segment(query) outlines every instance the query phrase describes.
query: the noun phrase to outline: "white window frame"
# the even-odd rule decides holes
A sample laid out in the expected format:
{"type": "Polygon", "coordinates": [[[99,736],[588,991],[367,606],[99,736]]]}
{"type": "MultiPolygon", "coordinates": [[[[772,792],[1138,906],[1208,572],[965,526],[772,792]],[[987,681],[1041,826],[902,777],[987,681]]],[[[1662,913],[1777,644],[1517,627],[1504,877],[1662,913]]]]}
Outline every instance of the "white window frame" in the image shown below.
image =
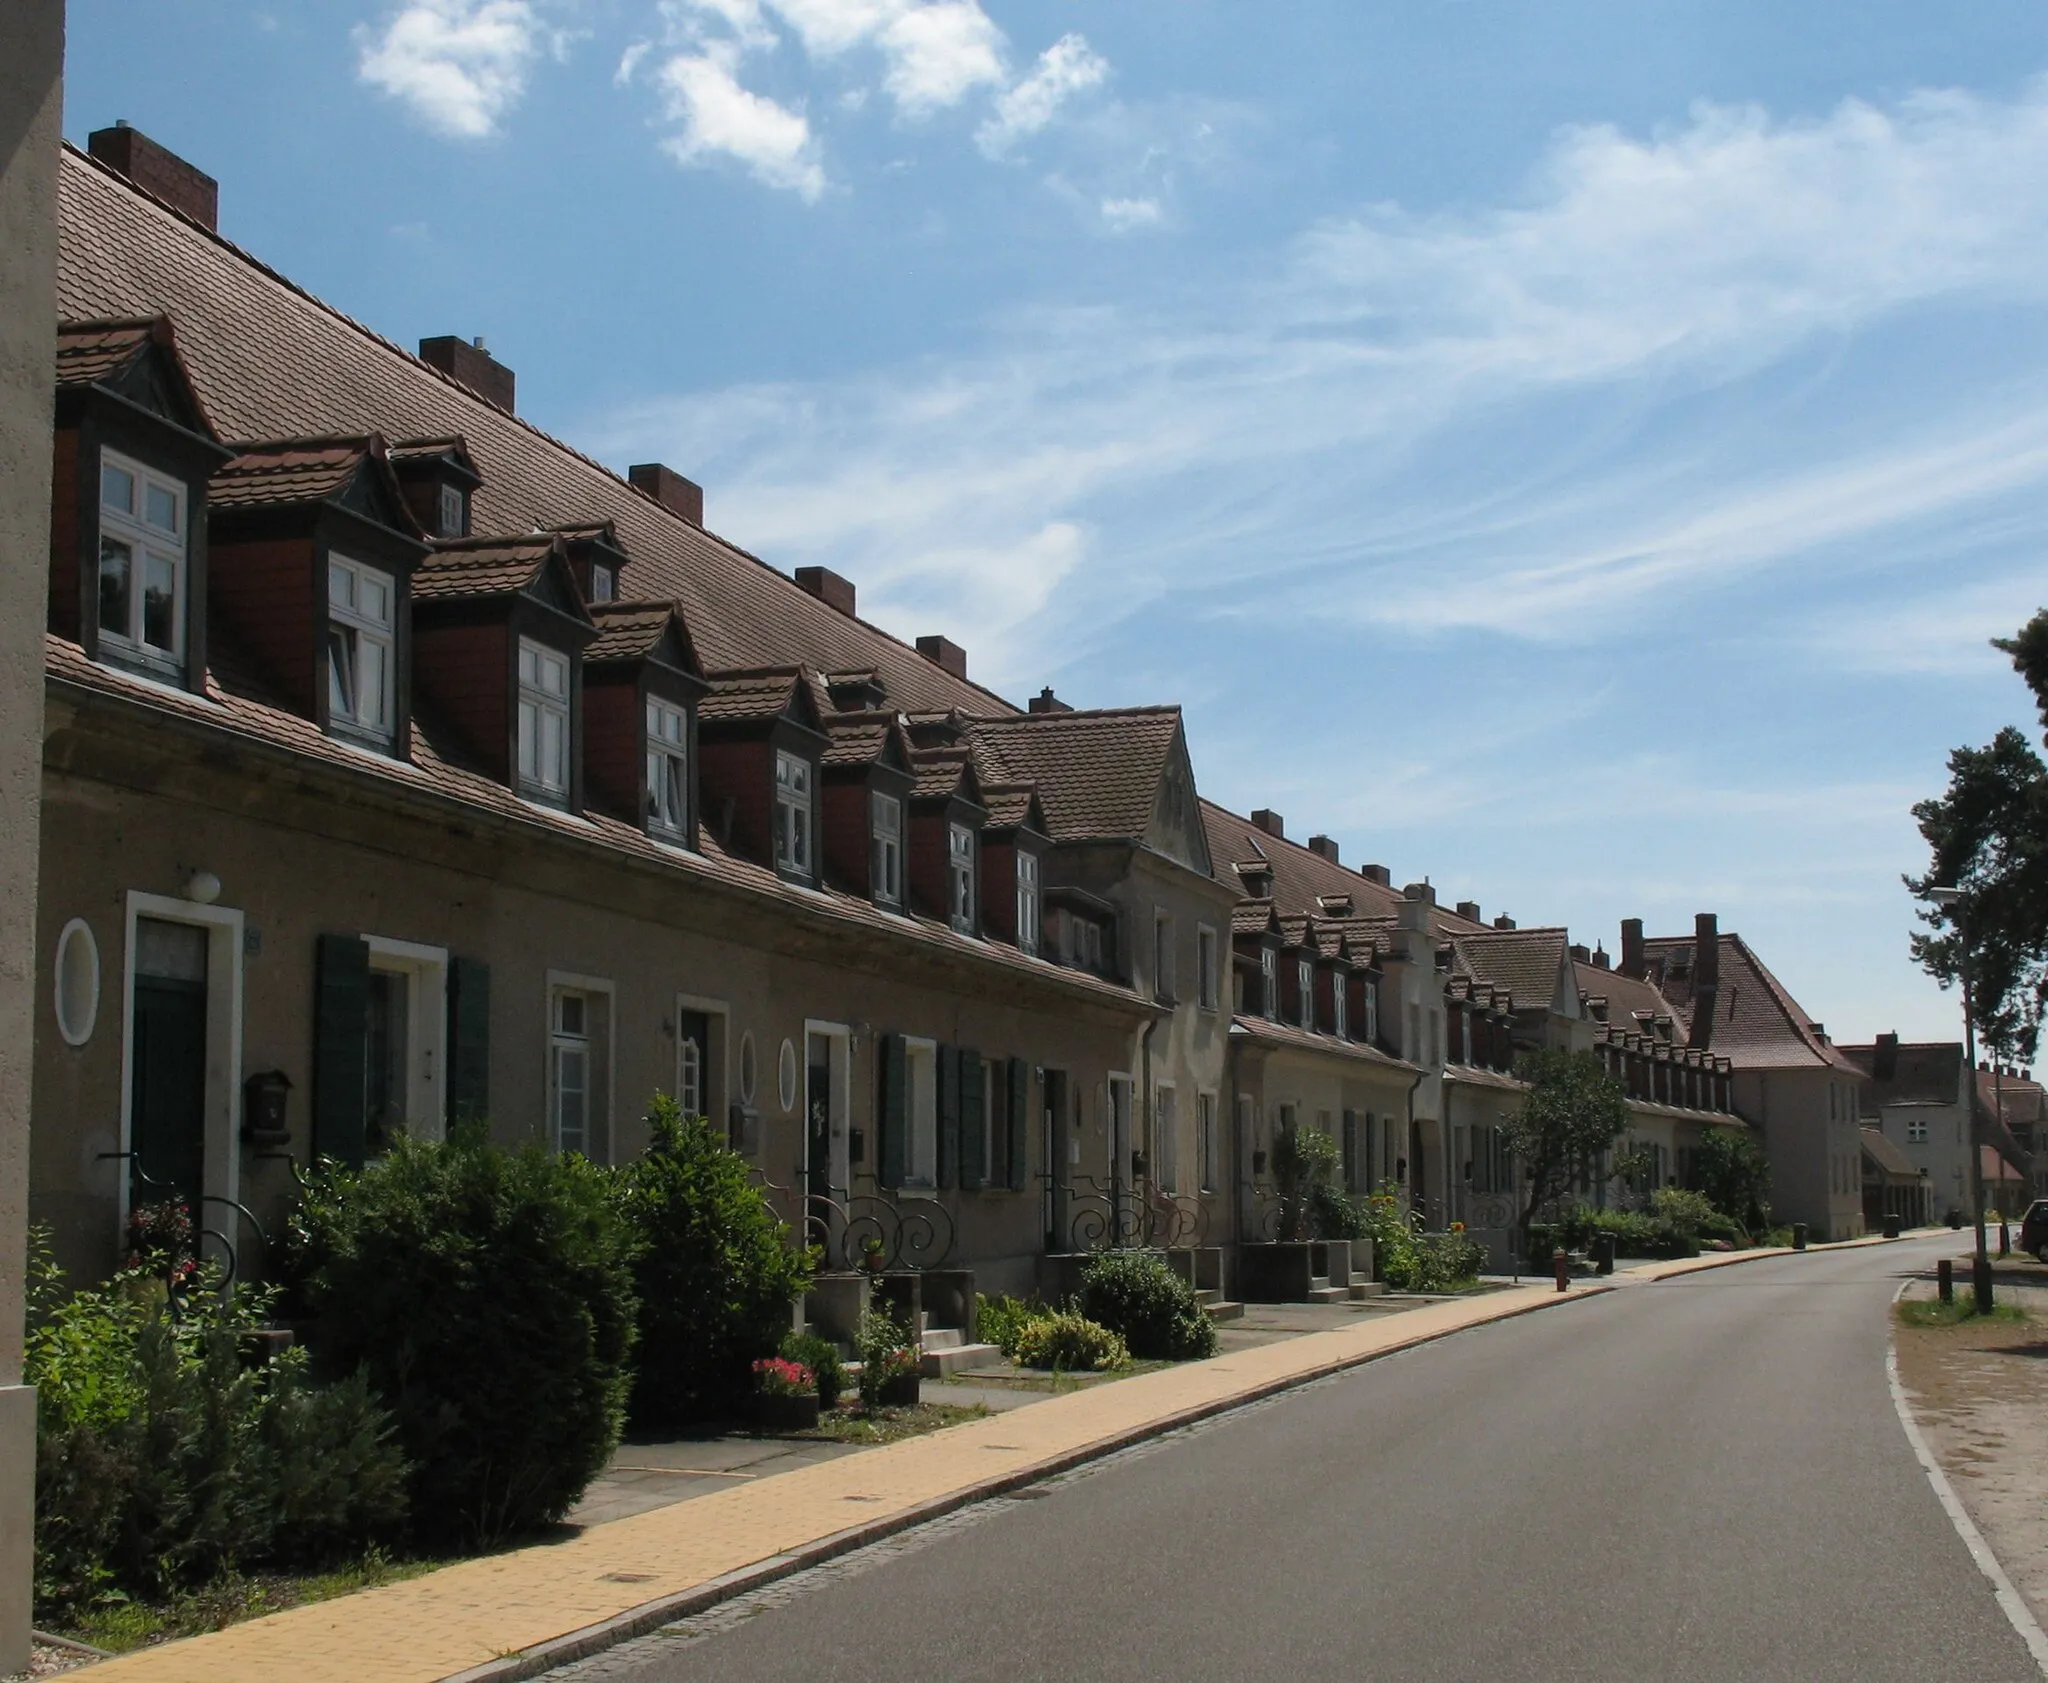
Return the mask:
{"type": "Polygon", "coordinates": [[[1040,949],[1041,919],[1040,863],[1036,854],[1018,844],[1013,850],[1016,881],[1016,944],[1020,951],[1035,956],[1040,949]]]}
{"type": "Polygon", "coordinates": [[[1299,1009],[1299,1025],[1305,1029],[1313,1030],[1316,1025],[1315,1000],[1315,966],[1312,958],[1300,957],[1297,961],[1297,985],[1299,1009]]]}
{"type": "Polygon", "coordinates": [[[449,958],[447,948],[407,942],[364,933],[371,970],[405,975],[408,979],[405,1091],[405,1129],[410,1138],[437,1141],[445,1137],[445,1060],[449,958]]]}
{"type": "Polygon", "coordinates": [[[1927,1119],[1909,1119],[1906,1124],[1906,1136],[1908,1144],[1927,1144],[1930,1136],[1930,1127],[1927,1119]]]}
{"type": "Polygon", "coordinates": [[[951,926],[960,933],[970,934],[974,932],[977,864],[975,832],[971,826],[957,822],[948,822],[948,909],[951,926]]]}
{"type": "Polygon", "coordinates": [[[468,496],[460,487],[443,481],[439,486],[436,501],[436,518],[440,536],[444,538],[459,538],[467,535],[468,496]]]}
{"type": "Polygon", "coordinates": [[[1348,1009],[1348,999],[1350,976],[1342,969],[1332,971],[1332,994],[1333,1004],[1332,1033],[1339,1039],[1349,1039],[1348,1009]]]}
{"type": "Polygon", "coordinates": [[[660,696],[647,696],[644,717],[648,798],[648,828],[658,836],[679,842],[687,838],[690,794],[688,736],[688,710],[660,696]],[[670,790],[669,767],[675,767],[673,785],[679,809],[670,813],[662,794],[670,790]]]}
{"type": "Polygon", "coordinates": [[[938,1143],[937,1090],[937,1042],[927,1038],[905,1037],[905,1185],[926,1188],[936,1186],[938,1143]]]}
{"type": "Polygon", "coordinates": [[[550,970],[546,974],[543,1091],[546,1098],[544,1136],[551,1150],[562,1151],[556,1069],[557,1044],[572,1037],[557,1035],[556,1001],[561,994],[572,993],[603,1001],[603,1031],[601,1048],[587,1016],[582,1040],[587,1049],[583,1156],[600,1164],[611,1160],[616,1034],[615,984],[607,978],[550,970]]]}
{"type": "Polygon", "coordinates": [[[611,566],[593,562],[590,569],[591,586],[590,601],[593,605],[611,602],[617,598],[617,575],[611,566]]]}
{"type": "Polygon", "coordinates": [[[1213,1011],[1220,1007],[1220,993],[1219,939],[1217,928],[1207,924],[1197,924],[1198,1005],[1201,1009],[1213,1011]]]}
{"type": "Polygon", "coordinates": [[[1262,943],[1260,949],[1260,967],[1262,991],[1262,1016],[1269,1021],[1278,1021],[1279,1005],[1277,993],[1278,955],[1276,949],[1269,943],[1262,943]]]}
{"type": "Polygon", "coordinates": [[[812,876],[815,847],[815,772],[810,760],[786,750],[775,750],[775,820],[774,853],[776,869],[808,879],[812,876]]]}
{"type": "Polygon", "coordinates": [[[125,921],[119,1150],[123,1155],[117,1162],[116,1235],[124,1234],[130,1203],[131,1182],[125,1154],[133,1151],[134,1017],[138,920],[146,918],[200,927],[207,931],[207,1041],[205,1067],[205,1115],[202,1196],[232,1199],[239,1198],[244,996],[242,910],[131,891],[126,896],[125,921]]]}
{"type": "Polygon", "coordinates": [[[1155,1082],[1153,1101],[1153,1152],[1149,1167],[1153,1184],[1161,1191],[1171,1194],[1180,1192],[1179,1120],[1176,1084],[1170,1081],[1155,1082]]]}
{"type": "Polygon", "coordinates": [[[900,908],[903,902],[904,848],[903,844],[904,802],[899,796],[877,790],[870,791],[871,887],[876,902],[889,907],[900,908]]]}
{"type": "Polygon", "coordinates": [[[329,724],[389,747],[396,738],[396,702],[398,590],[395,574],[332,552],[328,555],[327,643],[329,724]],[[381,681],[376,699],[377,718],[365,718],[362,671],[364,647],[381,650],[381,681]],[[337,707],[337,631],[347,634],[346,686],[352,705],[337,707]],[[384,592],[387,614],[382,622],[370,616],[359,606],[364,583],[373,583],[384,592]],[[349,581],[349,601],[336,600],[336,581],[349,581]]]}
{"type": "MultiPolygon", "coordinates": [[[[707,1017],[708,1029],[705,1056],[708,1067],[698,1073],[703,1116],[723,1138],[730,1126],[730,1007],[727,1001],[680,992],[675,997],[676,1012],[693,1012],[707,1017]],[[716,1105],[711,1103],[715,1085],[716,1105]]],[[[674,1095],[680,1105],[684,1094],[684,1040],[674,1022],[669,1025],[676,1042],[675,1057],[676,1071],[674,1095]]]]}
{"type": "Polygon", "coordinates": [[[1164,1003],[1177,1003],[1177,944],[1174,917],[1166,911],[1155,909],[1153,920],[1154,937],[1152,958],[1154,999],[1164,1003]]]}
{"type": "Polygon", "coordinates": [[[518,791],[552,803],[567,802],[573,772],[573,745],[571,733],[572,659],[564,652],[534,639],[518,638],[517,704],[518,791]],[[562,681],[559,693],[546,685],[547,675],[558,670],[562,681]],[[550,738],[548,725],[557,726],[558,734],[550,738]],[[533,679],[528,678],[529,655],[532,659],[533,679]]]}
{"type": "Polygon", "coordinates": [[[190,569],[190,492],[185,483],[104,446],[100,452],[100,478],[94,489],[101,541],[111,536],[130,550],[126,626],[113,631],[100,623],[99,591],[95,590],[92,611],[98,636],[130,657],[170,667],[182,661],[186,649],[190,569]],[[171,621],[171,647],[145,642],[143,629],[148,563],[151,555],[170,562],[174,570],[171,621]],[[105,501],[105,471],[108,465],[132,476],[142,508],[138,511],[115,511],[105,501]],[[177,528],[167,539],[161,528],[151,526],[146,517],[148,491],[153,487],[174,497],[177,528]]]}

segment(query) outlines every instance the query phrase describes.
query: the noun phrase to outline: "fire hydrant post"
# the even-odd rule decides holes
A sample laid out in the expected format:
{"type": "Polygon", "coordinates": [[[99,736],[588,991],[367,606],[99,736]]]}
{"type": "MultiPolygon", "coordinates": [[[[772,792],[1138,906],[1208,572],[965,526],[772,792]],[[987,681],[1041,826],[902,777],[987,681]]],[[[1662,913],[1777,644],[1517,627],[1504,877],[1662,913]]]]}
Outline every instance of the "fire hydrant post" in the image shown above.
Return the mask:
{"type": "Polygon", "coordinates": [[[1566,1251],[1561,1247],[1555,1250],[1553,1259],[1556,1289],[1560,1292],[1568,1290],[1569,1262],[1566,1251]]]}

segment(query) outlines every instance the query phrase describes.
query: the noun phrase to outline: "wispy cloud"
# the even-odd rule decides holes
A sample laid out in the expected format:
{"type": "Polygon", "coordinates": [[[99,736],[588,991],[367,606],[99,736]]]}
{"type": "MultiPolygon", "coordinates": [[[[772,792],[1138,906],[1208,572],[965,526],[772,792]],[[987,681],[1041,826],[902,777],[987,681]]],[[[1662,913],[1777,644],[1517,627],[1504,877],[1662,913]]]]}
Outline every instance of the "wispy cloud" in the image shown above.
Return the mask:
{"type": "Polygon", "coordinates": [[[806,116],[741,86],[736,77],[737,50],[723,43],[713,43],[698,52],[671,55],[657,72],[667,118],[678,127],[663,145],[677,161],[691,165],[716,154],[735,158],[767,185],[792,190],[807,201],[817,200],[827,185],[806,116]]]}
{"type": "Polygon", "coordinates": [[[363,25],[356,31],[359,73],[364,81],[410,106],[430,127],[451,136],[474,139],[489,137],[524,93],[529,69],[550,38],[535,7],[526,0],[412,0],[375,29],[363,25]]]}
{"type": "Polygon", "coordinates": [[[998,96],[993,114],[977,131],[977,144],[991,158],[1005,156],[1019,140],[1046,129],[1064,103],[1075,93],[1101,85],[1108,78],[1109,66],[1078,33],[1068,33],[1043,52],[1031,73],[998,96]]]}

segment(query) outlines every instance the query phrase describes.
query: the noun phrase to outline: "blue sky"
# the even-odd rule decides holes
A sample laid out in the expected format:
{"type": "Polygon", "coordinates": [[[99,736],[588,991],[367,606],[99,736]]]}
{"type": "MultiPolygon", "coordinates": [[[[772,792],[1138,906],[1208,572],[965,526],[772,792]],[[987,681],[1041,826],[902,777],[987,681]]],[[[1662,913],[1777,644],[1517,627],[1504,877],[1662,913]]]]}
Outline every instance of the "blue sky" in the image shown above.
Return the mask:
{"type": "Polygon", "coordinates": [[[480,333],[519,374],[521,412],[614,464],[659,458],[704,481],[711,524],[781,567],[823,562],[857,581],[864,615],[906,636],[941,630],[967,646],[974,673],[1019,697],[1047,684],[1079,705],[1181,700],[1204,791],[1241,809],[1265,805],[1442,894],[1614,944],[1625,915],[1672,933],[1714,908],[1840,1038],[1954,1036],[1957,1010],[1908,964],[1902,872],[1923,862],[1907,807],[1942,786],[1945,751],[2028,717],[2025,692],[1986,643],[2048,600],[2048,13],[2032,1],[1658,4],[1617,0],[1119,0],[386,0],[378,5],[72,0],[67,133],[126,118],[221,178],[223,231],[393,339],[480,333]]]}

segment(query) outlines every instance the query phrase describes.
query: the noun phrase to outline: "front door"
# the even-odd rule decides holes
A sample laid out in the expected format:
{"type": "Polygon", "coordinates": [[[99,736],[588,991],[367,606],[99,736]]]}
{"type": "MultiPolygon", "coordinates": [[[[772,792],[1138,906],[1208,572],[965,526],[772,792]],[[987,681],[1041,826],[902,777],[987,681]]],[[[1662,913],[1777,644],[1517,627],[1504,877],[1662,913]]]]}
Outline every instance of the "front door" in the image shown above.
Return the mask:
{"type": "Polygon", "coordinates": [[[143,917],[137,920],[132,1032],[130,1205],[183,1199],[191,1206],[196,1230],[204,1178],[207,1014],[207,930],[143,917]]]}
{"type": "Polygon", "coordinates": [[[1046,1242],[1047,1253],[1065,1253],[1074,1249],[1075,1241],[1069,1230],[1071,1219],[1071,1184],[1073,1153],[1067,1102],[1066,1073],[1050,1069],[1043,1071],[1042,1084],[1046,1242]]]}

